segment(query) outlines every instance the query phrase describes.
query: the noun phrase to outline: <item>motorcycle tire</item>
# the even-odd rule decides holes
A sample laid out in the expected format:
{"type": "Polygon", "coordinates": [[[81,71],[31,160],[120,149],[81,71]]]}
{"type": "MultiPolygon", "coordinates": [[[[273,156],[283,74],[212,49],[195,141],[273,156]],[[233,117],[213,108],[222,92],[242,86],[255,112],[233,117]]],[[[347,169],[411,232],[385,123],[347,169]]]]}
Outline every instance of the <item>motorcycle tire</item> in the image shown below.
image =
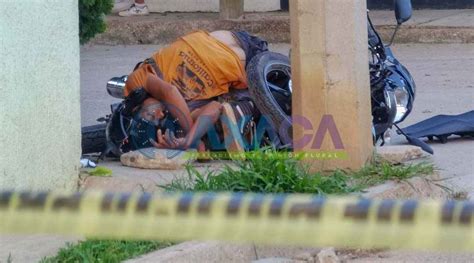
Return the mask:
{"type": "MultiPolygon", "coordinates": [[[[265,116],[276,133],[281,134],[282,125],[285,128],[289,138],[292,138],[291,119],[291,114],[287,114],[282,108],[275,98],[271,91],[267,85],[267,74],[270,66],[277,69],[285,67],[291,70],[290,62],[288,56],[273,52],[262,52],[254,57],[249,63],[247,67],[247,74],[249,90],[251,96],[260,112],[265,116]]],[[[288,140],[279,135],[280,139],[286,144],[288,140]]]]}
{"type": "Polygon", "coordinates": [[[106,150],[107,143],[106,136],[106,124],[104,123],[90,126],[86,126],[81,128],[82,138],[81,147],[82,145],[82,154],[100,153],[106,150]]]}

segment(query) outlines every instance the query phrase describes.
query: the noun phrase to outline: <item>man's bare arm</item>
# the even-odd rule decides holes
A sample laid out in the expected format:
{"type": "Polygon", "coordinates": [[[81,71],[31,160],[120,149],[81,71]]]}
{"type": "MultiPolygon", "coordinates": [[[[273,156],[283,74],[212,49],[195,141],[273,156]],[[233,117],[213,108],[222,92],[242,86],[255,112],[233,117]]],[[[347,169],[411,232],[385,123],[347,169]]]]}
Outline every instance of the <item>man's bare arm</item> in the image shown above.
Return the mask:
{"type": "Polygon", "coordinates": [[[173,134],[167,129],[164,135],[159,128],[157,134],[157,142],[152,140],[151,141],[154,146],[158,148],[176,149],[180,149],[197,148],[201,143],[201,139],[207,132],[209,128],[217,122],[221,114],[222,110],[222,105],[219,103],[214,101],[201,108],[201,109],[194,124],[191,129],[188,133],[185,138],[175,138],[173,134]]]}
{"type": "Polygon", "coordinates": [[[197,117],[195,123],[189,132],[187,136],[186,144],[186,148],[192,147],[195,148],[197,147],[201,139],[208,131],[209,127],[213,126],[219,119],[222,111],[222,106],[219,102],[213,101],[208,104],[202,108],[202,110],[197,117]]]}
{"type": "Polygon", "coordinates": [[[164,81],[153,74],[148,74],[146,84],[144,88],[152,97],[166,104],[169,111],[174,117],[178,119],[180,126],[188,133],[193,125],[193,120],[192,120],[190,111],[183,97],[180,93],[177,88],[170,84],[164,81]]]}

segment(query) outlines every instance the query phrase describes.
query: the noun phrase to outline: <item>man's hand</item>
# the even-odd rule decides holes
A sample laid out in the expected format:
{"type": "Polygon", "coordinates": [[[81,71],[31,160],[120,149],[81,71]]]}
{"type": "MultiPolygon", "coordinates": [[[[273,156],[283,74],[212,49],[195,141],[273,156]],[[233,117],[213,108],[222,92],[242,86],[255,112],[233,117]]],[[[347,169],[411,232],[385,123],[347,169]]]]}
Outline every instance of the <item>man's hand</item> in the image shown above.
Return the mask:
{"type": "MultiPolygon", "coordinates": [[[[161,130],[157,130],[157,138],[158,142],[150,139],[150,141],[154,146],[158,148],[175,149],[180,149],[184,150],[190,148],[199,148],[199,145],[202,144],[201,139],[206,133],[211,126],[215,124],[219,117],[222,111],[222,105],[219,103],[214,101],[209,103],[205,106],[200,109],[198,114],[197,119],[190,130],[184,138],[176,138],[173,133],[168,130],[166,130],[165,134],[162,134],[161,130]]],[[[204,145],[201,145],[201,150],[205,149],[204,145]]]]}
{"type": "Polygon", "coordinates": [[[150,141],[155,147],[165,149],[177,149],[184,150],[188,148],[189,148],[189,146],[187,142],[188,141],[186,137],[182,138],[176,138],[173,132],[171,132],[168,128],[163,135],[160,129],[158,129],[157,134],[157,138],[158,142],[157,142],[152,139],[150,139],[150,141]]]}

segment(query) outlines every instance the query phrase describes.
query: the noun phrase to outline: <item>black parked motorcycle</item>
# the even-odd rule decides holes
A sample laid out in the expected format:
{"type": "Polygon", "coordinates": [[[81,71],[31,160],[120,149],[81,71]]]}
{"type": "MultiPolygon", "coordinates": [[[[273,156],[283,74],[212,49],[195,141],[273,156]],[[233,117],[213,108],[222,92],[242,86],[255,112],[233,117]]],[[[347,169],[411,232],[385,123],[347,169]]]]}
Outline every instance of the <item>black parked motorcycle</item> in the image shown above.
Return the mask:
{"type": "MultiPolygon", "coordinates": [[[[411,144],[418,146],[430,153],[434,153],[430,146],[416,138],[404,134],[398,126],[411,112],[415,98],[416,86],[411,74],[395,57],[390,48],[399,26],[411,18],[412,9],[410,0],[395,0],[395,11],[397,22],[397,26],[388,45],[384,45],[368,14],[368,41],[371,100],[373,122],[372,131],[374,143],[383,145],[389,133],[389,129],[395,126],[399,133],[403,134],[411,144]]],[[[249,63],[247,70],[250,92],[262,114],[270,119],[270,123],[281,125],[283,124],[287,127],[291,127],[292,105],[292,89],[290,60],[286,56],[271,52],[266,52],[258,55],[249,63]]],[[[274,127],[277,131],[280,127],[274,127]]]]}
{"type": "MultiPolygon", "coordinates": [[[[414,103],[416,88],[413,78],[408,71],[394,56],[390,48],[398,28],[402,23],[410,19],[412,10],[410,0],[395,0],[395,11],[398,24],[389,45],[384,45],[368,15],[368,37],[369,63],[373,125],[372,130],[374,143],[384,144],[385,135],[393,125],[398,129],[397,124],[403,121],[411,111],[414,103]]],[[[291,148],[291,145],[285,144],[277,132],[281,124],[286,124],[291,128],[292,100],[291,66],[288,57],[277,53],[265,52],[254,57],[247,67],[248,80],[251,97],[255,102],[263,117],[268,118],[268,124],[273,127],[264,133],[264,139],[248,146],[249,149],[266,144],[271,144],[279,148],[291,148]]],[[[130,113],[127,104],[133,104],[135,100],[140,100],[140,93],[133,98],[127,98],[121,103],[111,105],[112,114],[99,120],[105,123],[82,128],[82,144],[83,154],[97,152],[119,156],[123,153],[128,151],[151,146],[148,138],[154,138],[157,128],[174,130],[178,134],[180,129],[173,118],[168,114],[158,127],[137,116],[130,113]]],[[[107,90],[110,95],[117,98],[123,98],[123,90],[127,76],[122,76],[110,80],[107,84],[107,90]]],[[[406,136],[410,143],[420,146],[427,151],[432,152],[431,147],[417,139],[406,136]]]]}

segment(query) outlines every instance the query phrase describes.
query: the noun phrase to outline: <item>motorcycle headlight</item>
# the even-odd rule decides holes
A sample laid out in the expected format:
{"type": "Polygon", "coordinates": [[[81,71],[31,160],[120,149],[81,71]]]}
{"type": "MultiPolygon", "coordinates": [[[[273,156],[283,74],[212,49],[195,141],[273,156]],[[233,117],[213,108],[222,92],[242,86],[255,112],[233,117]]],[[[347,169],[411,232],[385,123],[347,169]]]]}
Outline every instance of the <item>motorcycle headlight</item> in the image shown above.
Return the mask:
{"type": "Polygon", "coordinates": [[[405,87],[397,87],[394,91],[395,98],[397,110],[396,109],[396,114],[394,122],[398,123],[404,119],[407,114],[408,110],[409,97],[409,93],[405,87]]]}

